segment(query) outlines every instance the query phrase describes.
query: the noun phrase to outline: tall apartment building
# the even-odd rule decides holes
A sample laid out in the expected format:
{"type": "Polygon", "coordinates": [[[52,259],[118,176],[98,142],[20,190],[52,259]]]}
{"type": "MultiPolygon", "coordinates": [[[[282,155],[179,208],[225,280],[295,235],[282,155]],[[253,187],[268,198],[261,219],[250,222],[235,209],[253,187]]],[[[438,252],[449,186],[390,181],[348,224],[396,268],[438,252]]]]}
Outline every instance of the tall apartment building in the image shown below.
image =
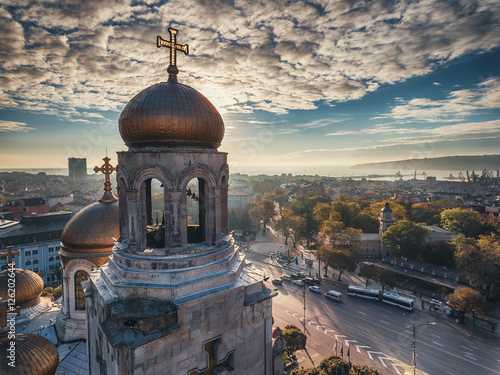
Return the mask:
{"type": "Polygon", "coordinates": [[[72,158],[68,158],[68,160],[69,176],[71,181],[81,181],[86,179],[87,177],[87,169],[86,158],[72,158]]]}

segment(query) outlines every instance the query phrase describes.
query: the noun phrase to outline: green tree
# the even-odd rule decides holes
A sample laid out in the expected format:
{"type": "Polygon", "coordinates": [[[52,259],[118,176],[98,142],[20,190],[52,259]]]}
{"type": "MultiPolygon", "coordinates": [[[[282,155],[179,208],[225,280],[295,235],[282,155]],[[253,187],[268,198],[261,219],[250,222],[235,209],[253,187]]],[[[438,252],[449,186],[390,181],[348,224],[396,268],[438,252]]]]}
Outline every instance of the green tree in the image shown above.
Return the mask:
{"type": "Polygon", "coordinates": [[[279,219],[276,224],[275,228],[282,233],[285,238],[285,244],[287,244],[289,238],[292,239],[294,248],[299,238],[301,233],[305,231],[306,224],[306,220],[302,217],[294,214],[289,208],[283,209],[283,211],[279,219]]]}
{"type": "Polygon", "coordinates": [[[396,281],[393,273],[389,270],[383,269],[379,269],[376,276],[376,281],[377,281],[381,284],[382,290],[384,292],[386,287],[391,288],[395,286],[396,286],[396,281]]]}
{"type": "Polygon", "coordinates": [[[355,201],[351,201],[335,200],[332,204],[333,210],[339,213],[341,220],[345,226],[351,226],[354,218],[361,212],[361,208],[359,206],[355,201]]]}
{"type": "Polygon", "coordinates": [[[315,367],[304,369],[296,369],[292,371],[291,375],[338,375],[342,374],[357,375],[383,375],[378,370],[372,367],[368,367],[367,365],[359,365],[348,362],[337,356],[330,356],[321,361],[319,365],[315,367]]]}
{"type": "Polygon", "coordinates": [[[278,203],[280,212],[281,213],[283,208],[287,205],[287,201],[284,188],[277,188],[271,193],[270,197],[274,202],[278,203]]]}
{"type": "Polygon", "coordinates": [[[426,203],[418,203],[411,206],[409,217],[412,221],[420,223],[425,223],[428,225],[436,225],[440,223],[440,211],[436,209],[431,207],[426,203]]]}
{"type": "Polygon", "coordinates": [[[366,213],[362,212],[352,219],[351,226],[354,228],[362,230],[362,232],[367,233],[377,233],[379,228],[379,220],[366,213]]]}
{"type": "Polygon", "coordinates": [[[415,259],[420,257],[423,249],[425,238],[429,231],[423,225],[414,223],[414,222],[406,220],[400,220],[391,225],[385,232],[382,237],[384,243],[389,244],[394,246],[397,254],[400,255],[415,259]]]}
{"type": "Polygon", "coordinates": [[[303,232],[299,233],[299,238],[306,240],[309,244],[312,240],[314,235],[319,229],[321,223],[315,220],[314,215],[314,210],[315,206],[319,203],[331,203],[331,198],[325,195],[316,194],[308,194],[310,195],[301,196],[294,200],[289,206],[294,215],[302,216],[305,220],[305,226],[303,232]]]}
{"type": "Polygon", "coordinates": [[[365,287],[368,287],[370,279],[371,280],[376,280],[378,275],[378,269],[375,267],[364,263],[359,266],[360,271],[358,274],[359,277],[365,278],[366,282],[365,283],[365,287]]]}
{"type": "Polygon", "coordinates": [[[500,238],[494,233],[489,236],[480,236],[479,240],[468,238],[463,235],[457,236],[454,240],[456,247],[455,258],[457,266],[477,287],[487,287],[489,291],[489,298],[493,299],[500,291],[500,238]]]}
{"type": "Polygon", "coordinates": [[[462,233],[467,237],[477,237],[484,232],[484,223],[478,212],[468,210],[460,208],[454,208],[452,209],[444,210],[440,215],[442,227],[450,230],[450,231],[462,233]]]}
{"type": "Polygon", "coordinates": [[[468,287],[459,287],[453,293],[446,296],[446,298],[452,305],[454,310],[459,313],[460,318],[462,323],[464,323],[464,315],[469,312],[479,315],[485,315],[488,309],[488,305],[485,297],[481,296],[481,294],[473,289],[468,287]]]}
{"type": "Polygon", "coordinates": [[[455,251],[455,246],[451,243],[445,241],[441,241],[434,244],[429,244],[424,246],[422,254],[422,259],[427,262],[438,265],[448,267],[455,267],[455,257],[454,259],[455,251]]]}
{"type": "Polygon", "coordinates": [[[282,332],[288,354],[290,355],[299,350],[305,350],[306,347],[307,337],[299,328],[293,325],[286,325],[282,332]]]}
{"type": "Polygon", "coordinates": [[[275,211],[274,202],[270,200],[266,199],[262,199],[256,206],[249,210],[249,215],[254,219],[262,221],[264,226],[263,233],[267,232],[266,231],[266,226],[269,221],[274,217],[275,211]]]}
{"type": "Polygon", "coordinates": [[[322,246],[319,251],[321,259],[323,260],[326,266],[339,271],[338,280],[339,281],[341,280],[341,276],[344,271],[353,272],[356,270],[356,256],[352,253],[348,251],[342,250],[338,250],[330,246],[322,246]]]}
{"type": "Polygon", "coordinates": [[[256,194],[261,194],[262,196],[266,194],[267,193],[271,193],[272,189],[271,185],[269,183],[260,181],[256,181],[251,183],[251,188],[253,193],[256,194]]]}

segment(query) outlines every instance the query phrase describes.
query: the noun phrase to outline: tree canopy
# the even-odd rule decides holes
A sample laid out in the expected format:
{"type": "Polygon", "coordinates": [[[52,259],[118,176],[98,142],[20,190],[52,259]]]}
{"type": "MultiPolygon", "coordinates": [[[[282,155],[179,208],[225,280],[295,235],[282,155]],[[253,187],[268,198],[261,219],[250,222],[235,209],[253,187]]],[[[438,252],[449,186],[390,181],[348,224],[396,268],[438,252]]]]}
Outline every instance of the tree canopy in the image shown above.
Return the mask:
{"type": "Polygon", "coordinates": [[[487,287],[489,291],[489,297],[494,298],[500,291],[500,236],[493,234],[486,236],[480,236],[478,240],[460,235],[453,240],[456,245],[455,259],[457,266],[465,275],[468,278],[479,288],[487,287]]]}
{"type": "Polygon", "coordinates": [[[252,218],[263,221],[264,227],[264,233],[267,224],[270,220],[275,215],[275,211],[274,202],[268,199],[262,199],[257,205],[249,210],[249,214],[252,218]]]}
{"type": "Polygon", "coordinates": [[[307,337],[299,328],[294,325],[286,325],[282,331],[283,337],[286,345],[287,351],[290,355],[291,354],[296,351],[300,350],[304,350],[306,347],[307,337]]]}
{"type": "Polygon", "coordinates": [[[339,357],[335,356],[331,356],[322,360],[318,366],[312,368],[302,369],[296,369],[292,371],[291,375],[337,375],[341,374],[358,375],[383,375],[377,369],[363,365],[353,364],[346,361],[339,357]]]}
{"type": "Polygon", "coordinates": [[[485,231],[485,225],[478,212],[459,208],[454,208],[452,209],[444,210],[440,215],[442,227],[454,232],[461,233],[468,237],[477,237],[485,231]]]}
{"type": "Polygon", "coordinates": [[[406,220],[400,220],[391,225],[385,232],[382,237],[384,243],[394,246],[396,254],[413,258],[419,258],[423,249],[425,238],[429,230],[422,225],[406,220]]]}
{"type": "Polygon", "coordinates": [[[454,293],[447,295],[446,298],[452,305],[453,309],[459,313],[463,321],[465,313],[472,312],[479,315],[485,315],[488,309],[486,298],[482,296],[479,292],[471,288],[467,287],[460,287],[454,291],[454,293]]]}

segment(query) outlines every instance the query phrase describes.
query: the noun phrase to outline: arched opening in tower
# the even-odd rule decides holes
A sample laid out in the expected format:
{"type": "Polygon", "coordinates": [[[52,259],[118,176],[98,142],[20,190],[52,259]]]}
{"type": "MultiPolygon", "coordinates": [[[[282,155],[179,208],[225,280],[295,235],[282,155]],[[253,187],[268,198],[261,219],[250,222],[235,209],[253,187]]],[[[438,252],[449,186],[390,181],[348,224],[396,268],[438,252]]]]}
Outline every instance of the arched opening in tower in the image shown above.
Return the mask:
{"type": "Polygon", "coordinates": [[[161,182],[156,179],[152,178],[144,181],[146,205],[145,203],[146,211],[146,248],[165,248],[165,209],[164,188],[161,182]]]}
{"type": "Polygon", "coordinates": [[[206,203],[206,196],[205,181],[201,178],[193,178],[188,183],[186,189],[186,201],[188,220],[188,226],[187,230],[188,236],[188,243],[190,244],[204,242],[205,240],[205,225],[206,203]]]}
{"type": "Polygon", "coordinates": [[[89,279],[89,275],[86,271],[82,270],[80,270],[75,273],[74,278],[74,286],[75,306],[75,310],[85,310],[85,295],[81,283],[89,279]]]}
{"type": "Polygon", "coordinates": [[[221,205],[221,229],[223,233],[228,233],[228,182],[226,176],[223,176],[221,180],[221,201],[220,199],[221,205]]]}

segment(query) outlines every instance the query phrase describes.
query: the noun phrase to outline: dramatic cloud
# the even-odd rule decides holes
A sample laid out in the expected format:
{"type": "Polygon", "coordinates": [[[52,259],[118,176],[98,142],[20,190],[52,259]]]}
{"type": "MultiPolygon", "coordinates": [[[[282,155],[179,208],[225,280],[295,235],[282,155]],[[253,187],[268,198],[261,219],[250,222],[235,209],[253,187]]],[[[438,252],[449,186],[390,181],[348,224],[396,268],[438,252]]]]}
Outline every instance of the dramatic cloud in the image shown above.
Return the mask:
{"type": "MultiPolygon", "coordinates": [[[[364,2],[340,1],[292,1],[284,2],[237,0],[233,5],[224,1],[175,0],[168,2],[147,1],[142,3],[107,0],[91,1],[12,1],[0,5],[0,108],[24,110],[52,114],[68,119],[87,115],[90,122],[96,121],[95,111],[119,111],[131,96],[151,84],[166,79],[168,51],[155,47],[156,34],[168,38],[167,26],[170,21],[179,29],[178,43],[189,43],[192,56],[179,56],[180,81],[194,87],[206,95],[224,113],[247,113],[258,110],[281,114],[297,109],[315,109],[320,102],[329,104],[362,98],[366,93],[375,91],[383,84],[391,84],[431,72],[439,66],[471,52],[481,53],[500,46],[500,11],[496,0],[442,2],[437,0],[364,2]]],[[[463,105],[466,114],[498,103],[498,82],[484,81],[475,92],[456,91],[446,104],[419,100],[403,102],[383,117],[401,120],[423,116],[426,121],[445,116],[457,115],[456,107],[463,105]]]]}
{"type": "Polygon", "coordinates": [[[403,121],[407,120],[423,122],[454,122],[462,119],[479,111],[500,108],[500,77],[493,77],[482,82],[473,89],[469,89],[452,91],[445,100],[433,100],[425,98],[417,98],[409,100],[399,99],[399,104],[392,108],[390,113],[380,115],[378,118],[389,118],[394,120],[403,121]]]}
{"type": "Polygon", "coordinates": [[[27,132],[33,130],[34,130],[34,128],[28,127],[26,123],[15,122],[0,120],[0,132],[27,132]]]}

